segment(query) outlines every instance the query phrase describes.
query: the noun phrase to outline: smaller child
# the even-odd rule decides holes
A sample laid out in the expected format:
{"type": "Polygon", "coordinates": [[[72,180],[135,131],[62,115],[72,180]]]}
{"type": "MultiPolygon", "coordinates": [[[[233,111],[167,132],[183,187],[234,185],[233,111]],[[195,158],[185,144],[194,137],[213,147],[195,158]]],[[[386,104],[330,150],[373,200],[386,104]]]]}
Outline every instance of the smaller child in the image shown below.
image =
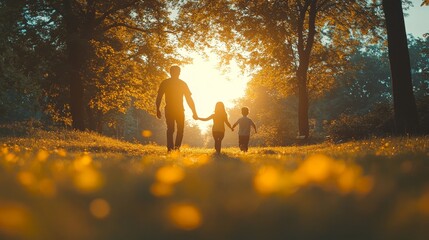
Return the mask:
{"type": "Polygon", "coordinates": [[[232,127],[233,131],[237,124],[238,126],[239,124],[239,129],[238,133],[239,137],[239,146],[241,151],[246,152],[248,151],[248,145],[250,138],[250,130],[251,126],[254,128],[256,134],[257,132],[256,127],[253,121],[249,118],[246,116],[249,114],[249,110],[247,107],[243,107],[241,110],[243,117],[242,117],[236,121],[232,127]]]}
{"type": "Polygon", "coordinates": [[[213,119],[213,123],[212,132],[215,144],[215,148],[218,155],[221,151],[221,143],[224,137],[225,129],[224,123],[225,124],[232,130],[233,130],[230,123],[229,123],[227,114],[223,103],[221,102],[217,102],[215,108],[215,113],[206,118],[198,118],[198,120],[207,121],[211,119],[213,119]]]}

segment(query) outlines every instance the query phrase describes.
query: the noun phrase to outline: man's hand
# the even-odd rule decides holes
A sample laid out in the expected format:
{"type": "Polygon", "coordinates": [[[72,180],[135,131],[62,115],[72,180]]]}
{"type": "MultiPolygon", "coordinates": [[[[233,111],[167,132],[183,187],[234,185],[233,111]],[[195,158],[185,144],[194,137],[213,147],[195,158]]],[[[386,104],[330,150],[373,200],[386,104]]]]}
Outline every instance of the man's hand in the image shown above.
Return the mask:
{"type": "Polygon", "coordinates": [[[160,119],[161,119],[162,115],[161,111],[158,109],[157,110],[157,118],[160,119]]]}

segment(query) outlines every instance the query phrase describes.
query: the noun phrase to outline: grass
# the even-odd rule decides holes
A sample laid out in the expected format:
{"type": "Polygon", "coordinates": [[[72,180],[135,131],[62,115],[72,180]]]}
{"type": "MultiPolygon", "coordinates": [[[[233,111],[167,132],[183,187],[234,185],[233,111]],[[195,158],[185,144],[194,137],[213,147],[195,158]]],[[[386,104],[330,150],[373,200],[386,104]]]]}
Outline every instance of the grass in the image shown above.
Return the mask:
{"type": "Polygon", "coordinates": [[[193,148],[184,148],[179,152],[167,153],[164,146],[132,144],[94,134],[68,131],[49,131],[33,130],[30,135],[0,138],[0,239],[226,239],[429,239],[429,137],[407,138],[383,138],[337,144],[326,143],[315,145],[291,147],[255,147],[243,154],[236,148],[225,148],[222,155],[215,155],[213,149],[193,148]]]}

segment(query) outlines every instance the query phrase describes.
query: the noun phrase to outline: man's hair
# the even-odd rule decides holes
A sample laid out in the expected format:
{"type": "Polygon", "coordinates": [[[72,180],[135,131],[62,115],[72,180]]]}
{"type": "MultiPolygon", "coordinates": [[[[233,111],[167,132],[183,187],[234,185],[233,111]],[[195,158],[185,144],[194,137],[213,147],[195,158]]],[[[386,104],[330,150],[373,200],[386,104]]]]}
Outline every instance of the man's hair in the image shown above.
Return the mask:
{"type": "Polygon", "coordinates": [[[242,115],[247,116],[249,114],[249,110],[248,107],[244,107],[242,108],[241,109],[242,115]]]}
{"type": "Polygon", "coordinates": [[[173,75],[177,75],[177,76],[179,75],[181,70],[179,66],[175,65],[174,65],[170,67],[170,73],[173,77],[173,75]]]}

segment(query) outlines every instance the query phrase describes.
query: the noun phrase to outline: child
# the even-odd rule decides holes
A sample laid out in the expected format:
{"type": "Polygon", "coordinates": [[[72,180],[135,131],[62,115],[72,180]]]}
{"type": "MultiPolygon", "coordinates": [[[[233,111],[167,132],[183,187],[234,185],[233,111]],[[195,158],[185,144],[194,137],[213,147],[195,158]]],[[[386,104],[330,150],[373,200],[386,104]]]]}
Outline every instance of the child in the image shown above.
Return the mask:
{"type": "Polygon", "coordinates": [[[239,139],[239,146],[241,151],[246,152],[248,151],[248,145],[250,137],[250,130],[251,126],[254,128],[256,134],[257,132],[256,127],[253,121],[249,118],[246,116],[249,114],[249,110],[247,107],[243,107],[241,110],[243,117],[242,117],[236,121],[232,127],[233,131],[237,124],[238,126],[239,124],[239,133],[238,131],[239,139]]]}
{"type": "Polygon", "coordinates": [[[206,121],[213,119],[213,123],[212,132],[215,143],[215,148],[217,153],[220,154],[221,150],[221,141],[222,141],[224,137],[225,129],[224,122],[232,131],[232,128],[228,120],[227,114],[225,110],[224,104],[221,102],[217,102],[215,108],[215,113],[206,118],[198,118],[199,120],[206,121]]]}

